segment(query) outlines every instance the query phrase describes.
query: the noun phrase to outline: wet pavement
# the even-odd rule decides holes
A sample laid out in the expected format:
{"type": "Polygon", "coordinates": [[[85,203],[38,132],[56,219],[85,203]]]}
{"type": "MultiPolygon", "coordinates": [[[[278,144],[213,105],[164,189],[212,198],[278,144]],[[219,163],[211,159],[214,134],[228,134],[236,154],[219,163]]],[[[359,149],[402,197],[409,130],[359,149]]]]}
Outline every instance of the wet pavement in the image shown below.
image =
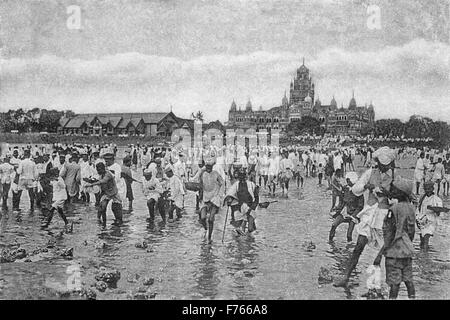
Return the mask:
{"type": "MultiPolygon", "coordinates": [[[[74,222],[73,233],[62,233],[63,223],[57,215],[48,230],[40,230],[40,212],[29,213],[28,197],[24,192],[21,203],[22,213],[2,212],[0,224],[0,249],[25,249],[29,256],[12,262],[0,264],[0,299],[76,299],[81,297],[67,292],[80,287],[89,288],[96,283],[95,277],[101,267],[119,270],[122,275],[115,288],[109,288],[102,292],[96,289],[97,299],[129,299],[139,297],[136,293],[144,292],[153,299],[359,299],[366,291],[366,270],[377,253],[373,250],[366,249],[347,289],[334,287],[331,283],[318,283],[319,270],[326,267],[333,275],[340,276],[354,247],[357,236],[355,231],[352,244],[346,241],[346,224],[339,227],[333,244],[328,243],[328,232],[332,222],[328,214],[332,196],[325,186],[319,187],[315,178],[307,178],[304,190],[298,190],[292,182],[288,199],[277,198],[278,202],[270,205],[268,209],[259,209],[256,216],[257,230],[251,235],[237,236],[227,224],[224,243],[221,238],[227,209],[223,207],[216,218],[212,244],[207,244],[195,210],[195,195],[189,192],[185,200],[186,212],[180,221],[163,224],[158,216],[153,224],[147,223],[148,211],[139,184],[133,184],[135,199],[133,213],[124,215],[124,226],[118,227],[112,226],[113,216],[109,208],[107,228],[98,225],[95,206],[75,203],[69,206],[68,218],[74,222]],[[73,247],[73,257],[62,257],[61,250],[73,247]]],[[[435,236],[431,240],[430,253],[419,253],[418,234],[415,239],[416,255],[413,265],[417,299],[450,299],[450,215],[443,213],[435,236]]],[[[412,178],[414,160],[400,162],[405,169],[397,170],[397,174],[412,178]]],[[[403,285],[399,296],[406,299],[406,291],[403,285]]],[[[445,206],[450,206],[450,198],[444,197],[445,206]]],[[[273,200],[262,190],[262,198],[273,200]]]]}

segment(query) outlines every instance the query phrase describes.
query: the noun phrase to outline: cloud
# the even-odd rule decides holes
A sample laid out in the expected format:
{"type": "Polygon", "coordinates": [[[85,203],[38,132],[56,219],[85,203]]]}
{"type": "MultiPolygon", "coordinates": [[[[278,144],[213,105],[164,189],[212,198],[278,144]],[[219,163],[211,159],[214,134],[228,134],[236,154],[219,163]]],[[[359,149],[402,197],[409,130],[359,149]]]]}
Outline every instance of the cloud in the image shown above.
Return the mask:
{"type": "MultiPolygon", "coordinates": [[[[37,104],[41,106],[66,106],[77,112],[89,112],[93,107],[100,111],[125,111],[132,107],[135,111],[166,110],[173,104],[173,110],[183,116],[187,116],[193,111],[203,109],[208,119],[226,120],[229,106],[233,97],[243,106],[250,97],[255,107],[262,105],[266,108],[278,105],[301,61],[301,53],[257,51],[249,54],[235,55],[217,55],[199,56],[190,60],[131,52],[107,56],[95,60],[69,59],[48,55],[37,58],[14,58],[1,60],[0,79],[2,83],[0,102],[3,108],[37,104]]],[[[313,58],[307,58],[306,63],[317,83],[317,92],[323,103],[328,103],[333,94],[346,106],[350,97],[352,88],[356,90],[358,103],[374,101],[377,115],[382,117],[393,116],[405,118],[414,113],[450,119],[450,78],[450,46],[446,44],[418,39],[401,46],[355,52],[336,48],[326,49],[313,58]]]]}

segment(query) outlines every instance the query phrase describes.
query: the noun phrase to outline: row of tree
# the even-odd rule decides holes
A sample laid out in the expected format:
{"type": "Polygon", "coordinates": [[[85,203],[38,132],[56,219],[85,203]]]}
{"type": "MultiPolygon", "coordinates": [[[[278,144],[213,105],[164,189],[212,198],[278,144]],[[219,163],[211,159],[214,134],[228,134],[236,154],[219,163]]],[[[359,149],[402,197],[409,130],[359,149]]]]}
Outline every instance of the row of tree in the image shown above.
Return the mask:
{"type": "Polygon", "coordinates": [[[76,115],[70,110],[65,111],[51,110],[36,108],[25,110],[22,108],[14,110],[9,110],[6,112],[0,114],[0,132],[10,132],[16,129],[19,133],[30,132],[44,132],[55,133],[59,125],[59,122],[62,117],[72,117],[76,115]]]}
{"type": "MultiPolygon", "coordinates": [[[[441,121],[434,121],[430,118],[413,115],[406,123],[398,119],[382,119],[375,121],[374,127],[367,127],[362,129],[361,134],[363,136],[371,135],[384,137],[417,138],[432,138],[435,144],[441,147],[449,146],[450,140],[450,126],[447,122],[441,121]]],[[[51,110],[36,108],[25,110],[21,108],[14,110],[9,110],[5,113],[0,113],[0,132],[9,132],[16,130],[21,133],[24,132],[47,132],[52,133],[56,132],[62,117],[72,117],[76,115],[70,110],[65,111],[51,110]]],[[[310,134],[321,135],[325,133],[325,128],[321,127],[321,123],[317,118],[306,116],[300,120],[291,122],[286,129],[289,136],[296,136],[306,134],[310,134]]],[[[199,121],[204,122],[203,112],[199,111],[196,114],[192,113],[191,117],[199,121]]]]}
{"type": "MultiPolygon", "coordinates": [[[[366,127],[361,130],[361,135],[364,136],[372,135],[376,137],[382,136],[388,138],[393,138],[397,137],[406,139],[411,138],[432,138],[436,146],[445,147],[450,144],[450,126],[447,122],[441,121],[434,121],[429,118],[416,115],[412,115],[406,123],[398,119],[382,119],[375,121],[374,126],[372,127],[366,127]]],[[[320,126],[321,124],[319,120],[313,117],[305,116],[301,120],[292,122],[287,127],[287,134],[290,136],[294,136],[306,134],[313,134],[320,135],[325,133],[325,128],[320,126]]]]}
{"type": "Polygon", "coordinates": [[[447,122],[441,121],[435,121],[429,118],[416,115],[412,115],[407,122],[403,122],[397,119],[381,119],[376,121],[373,129],[365,130],[361,133],[364,135],[371,134],[375,136],[389,137],[411,138],[415,139],[420,138],[429,138],[433,139],[435,145],[442,147],[447,147],[450,143],[450,126],[447,122]]]}

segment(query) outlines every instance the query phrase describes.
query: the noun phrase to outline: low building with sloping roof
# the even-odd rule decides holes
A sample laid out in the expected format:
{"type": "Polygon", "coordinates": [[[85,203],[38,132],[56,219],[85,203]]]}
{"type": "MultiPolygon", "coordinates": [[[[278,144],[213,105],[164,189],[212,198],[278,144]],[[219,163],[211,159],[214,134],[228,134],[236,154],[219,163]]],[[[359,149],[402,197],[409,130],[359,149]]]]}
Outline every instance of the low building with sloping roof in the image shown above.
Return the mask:
{"type": "Polygon", "coordinates": [[[84,135],[103,136],[126,135],[131,136],[135,135],[158,136],[162,136],[169,137],[175,129],[184,127],[193,129],[193,120],[180,118],[171,112],[157,112],[153,113],[97,113],[79,114],[74,117],[68,119],[60,122],[60,126],[57,131],[61,134],[70,135],[84,135]]]}

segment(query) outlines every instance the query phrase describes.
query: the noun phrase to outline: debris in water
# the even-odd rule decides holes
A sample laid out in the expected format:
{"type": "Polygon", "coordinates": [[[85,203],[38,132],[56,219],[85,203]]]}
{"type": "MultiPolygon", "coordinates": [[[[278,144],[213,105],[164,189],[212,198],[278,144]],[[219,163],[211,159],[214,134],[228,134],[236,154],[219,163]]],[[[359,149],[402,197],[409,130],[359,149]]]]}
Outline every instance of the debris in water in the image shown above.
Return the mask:
{"type": "Polygon", "coordinates": [[[98,242],[95,244],[95,248],[98,249],[103,249],[107,247],[107,244],[104,242],[98,242]]]}
{"type": "Polygon", "coordinates": [[[127,282],[132,283],[136,283],[140,277],[139,274],[133,274],[135,275],[129,274],[127,276],[127,282]]]}
{"type": "Polygon", "coordinates": [[[49,248],[54,248],[56,244],[56,240],[53,238],[52,238],[48,240],[46,247],[49,248]]]}
{"type": "Polygon", "coordinates": [[[120,272],[117,270],[111,269],[113,270],[107,270],[106,268],[102,267],[98,272],[98,273],[95,277],[96,280],[105,282],[108,286],[109,287],[116,287],[117,283],[121,276],[120,272]]]}
{"type": "Polygon", "coordinates": [[[319,284],[324,283],[329,283],[333,282],[333,278],[334,278],[330,270],[326,268],[322,267],[320,269],[318,278],[319,284]]]}
{"type": "Polygon", "coordinates": [[[26,251],[25,250],[25,249],[20,248],[15,250],[11,253],[14,255],[15,259],[22,259],[26,257],[27,255],[26,251]]]}
{"type": "Polygon", "coordinates": [[[147,286],[153,285],[155,280],[154,279],[154,278],[145,277],[143,281],[143,283],[146,287],[147,286]]]}
{"type": "Polygon", "coordinates": [[[0,253],[0,263],[8,263],[13,262],[18,259],[22,259],[26,257],[28,255],[27,254],[25,250],[26,249],[20,248],[15,250],[3,249],[0,253]]]}
{"type": "Polygon", "coordinates": [[[148,291],[144,292],[137,292],[131,295],[132,299],[139,300],[146,300],[153,299],[156,297],[157,293],[152,291],[148,291]]]}
{"type": "Polygon", "coordinates": [[[309,252],[314,251],[312,250],[316,249],[316,245],[311,241],[306,241],[308,242],[304,242],[302,246],[304,250],[308,251],[309,252]]]}
{"type": "Polygon", "coordinates": [[[146,249],[148,246],[147,242],[144,240],[143,242],[139,242],[135,244],[136,249],[137,248],[146,249]]]}
{"type": "Polygon", "coordinates": [[[65,257],[73,257],[73,248],[71,247],[72,248],[67,248],[60,251],[59,252],[60,256],[65,257]]]}
{"type": "Polygon", "coordinates": [[[95,285],[95,287],[98,291],[103,292],[107,289],[108,285],[103,281],[97,281],[95,285]]]}
{"type": "Polygon", "coordinates": [[[80,295],[84,297],[88,300],[96,300],[97,295],[95,291],[89,288],[83,288],[80,295]]]}
{"type": "Polygon", "coordinates": [[[366,300],[383,300],[385,299],[383,295],[383,294],[380,289],[369,289],[368,292],[360,296],[368,299],[366,300]]]}

